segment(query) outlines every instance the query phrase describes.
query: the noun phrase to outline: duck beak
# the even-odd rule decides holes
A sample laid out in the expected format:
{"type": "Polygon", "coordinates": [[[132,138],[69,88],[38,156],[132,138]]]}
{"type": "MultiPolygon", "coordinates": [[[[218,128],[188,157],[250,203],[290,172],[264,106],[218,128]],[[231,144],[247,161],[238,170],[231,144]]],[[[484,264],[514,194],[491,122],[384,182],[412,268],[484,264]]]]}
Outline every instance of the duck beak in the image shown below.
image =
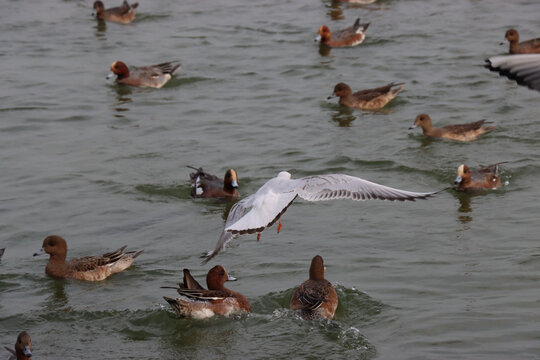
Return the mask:
{"type": "Polygon", "coordinates": [[[97,13],[96,9],[93,9],[92,14],[93,18],[94,17],[98,14],[97,13]]]}
{"type": "Polygon", "coordinates": [[[238,184],[236,180],[234,180],[231,182],[231,186],[234,188],[238,188],[238,184]]]}
{"type": "Polygon", "coordinates": [[[499,45],[504,45],[508,43],[508,41],[509,40],[505,39],[501,42],[500,43],[499,45]]]}
{"type": "Polygon", "coordinates": [[[322,38],[320,34],[314,39],[314,42],[320,42],[322,38]]]}
{"type": "Polygon", "coordinates": [[[236,281],[237,279],[236,278],[231,276],[232,275],[228,275],[228,277],[227,281],[236,281]]]}
{"type": "Polygon", "coordinates": [[[28,357],[32,357],[32,353],[29,347],[30,346],[25,346],[23,351],[24,355],[28,357]]]}
{"type": "Polygon", "coordinates": [[[110,78],[114,77],[115,74],[112,72],[110,72],[106,77],[107,80],[112,79],[110,78]]]}
{"type": "Polygon", "coordinates": [[[327,100],[330,100],[338,96],[335,95],[335,93],[331,93],[333,94],[329,96],[328,95],[327,100]]]}
{"type": "Polygon", "coordinates": [[[409,130],[413,129],[417,127],[417,124],[416,123],[412,123],[414,124],[410,126],[409,129],[409,130]]]}
{"type": "Polygon", "coordinates": [[[39,256],[44,254],[45,252],[43,248],[42,248],[37,252],[32,255],[35,256],[39,256]]]}
{"type": "Polygon", "coordinates": [[[456,185],[461,183],[462,182],[462,178],[461,176],[457,176],[454,182],[455,185],[456,183],[456,185]]]}

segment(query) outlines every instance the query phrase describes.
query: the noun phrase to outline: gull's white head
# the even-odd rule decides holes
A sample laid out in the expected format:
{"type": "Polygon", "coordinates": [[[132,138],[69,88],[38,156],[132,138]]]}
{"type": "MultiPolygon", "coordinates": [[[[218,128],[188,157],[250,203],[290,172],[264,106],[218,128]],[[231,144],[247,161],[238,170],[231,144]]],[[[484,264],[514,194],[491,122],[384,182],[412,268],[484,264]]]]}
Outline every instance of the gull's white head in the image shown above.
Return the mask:
{"type": "Polygon", "coordinates": [[[277,176],[278,179],[285,179],[287,180],[291,178],[291,174],[289,172],[285,171],[281,171],[277,176]]]}

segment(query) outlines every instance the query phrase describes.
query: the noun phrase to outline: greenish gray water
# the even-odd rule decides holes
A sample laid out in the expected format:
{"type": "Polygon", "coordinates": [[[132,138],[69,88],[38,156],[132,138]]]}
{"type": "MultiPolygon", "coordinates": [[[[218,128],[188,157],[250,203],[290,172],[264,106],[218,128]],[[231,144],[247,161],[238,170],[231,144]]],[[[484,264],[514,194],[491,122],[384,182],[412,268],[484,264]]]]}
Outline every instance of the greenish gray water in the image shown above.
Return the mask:
{"type": "Polygon", "coordinates": [[[421,0],[384,0],[369,6],[343,5],[326,1],[140,1],[137,20],[131,25],[99,24],[90,16],[92,1],[3,2],[0,14],[0,117],[0,247],[8,248],[0,264],[0,344],[12,346],[19,331],[27,330],[32,337],[36,359],[78,358],[131,359],[226,358],[532,359],[540,357],[538,175],[539,93],[521,87],[482,68],[484,58],[508,51],[498,45],[508,28],[517,27],[523,39],[538,37],[539,1],[421,0]],[[200,265],[199,254],[214,247],[231,204],[189,198],[188,165],[200,166],[221,176],[229,166],[238,169],[242,196],[248,195],[283,169],[297,177],[338,171],[414,192],[450,187],[459,164],[489,164],[506,160],[500,175],[510,184],[501,190],[473,196],[447,191],[426,202],[407,203],[339,201],[311,204],[300,200],[285,213],[281,235],[269,228],[258,243],[253,235],[240,237],[209,265],[200,265]],[[237,319],[179,320],[161,297],[175,295],[174,290],[159,288],[176,284],[186,266],[201,280],[210,266],[220,263],[240,280],[229,287],[248,296],[254,313],[237,319]],[[44,275],[46,259],[31,257],[50,233],[67,238],[70,257],[98,254],[127,244],[130,249],[146,249],[131,269],[99,283],[53,280],[44,275]],[[328,279],[337,285],[340,303],[334,322],[305,322],[286,309],[293,289],[307,278],[310,260],[317,253],[325,259],[328,279]],[[104,79],[114,59],[135,65],[151,64],[180,58],[183,68],[167,86],[159,90],[123,88],[104,79]],[[394,81],[405,82],[405,90],[385,109],[374,113],[344,109],[326,98],[341,80],[360,90],[394,81]],[[419,112],[429,113],[437,125],[488,119],[499,125],[496,131],[472,143],[426,140],[416,131],[406,130],[419,112]],[[335,29],[351,25],[357,16],[371,23],[365,43],[353,49],[335,49],[322,55],[313,40],[320,24],[335,29]]]}

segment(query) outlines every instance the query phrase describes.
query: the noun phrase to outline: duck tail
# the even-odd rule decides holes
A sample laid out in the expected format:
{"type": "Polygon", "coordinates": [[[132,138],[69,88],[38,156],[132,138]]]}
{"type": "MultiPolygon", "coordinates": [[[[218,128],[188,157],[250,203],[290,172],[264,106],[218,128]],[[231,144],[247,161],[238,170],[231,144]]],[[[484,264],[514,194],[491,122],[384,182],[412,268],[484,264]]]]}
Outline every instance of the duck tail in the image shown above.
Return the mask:
{"type": "Polygon", "coordinates": [[[179,60],[174,60],[176,61],[171,62],[172,67],[173,66],[171,71],[171,75],[173,75],[181,66],[181,62],[180,64],[179,60]]]}
{"type": "Polygon", "coordinates": [[[196,171],[197,172],[190,173],[190,178],[192,181],[192,183],[195,183],[197,177],[206,175],[202,167],[197,168],[190,165],[185,166],[189,168],[190,168],[196,171]]]}
{"type": "Polygon", "coordinates": [[[392,94],[396,95],[401,91],[402,91],[404,87],[403,88],[404,83],[392,83],[391,85],[392,91],[391,89],[392,94]]]}
{"type": "Polygon", "coordinates": [[[155,65],[154,66],[160,69],[163,73],[173,75],[178,69],[181,65],[179,61],[180,60],[174,60],[172,61],[166,62],[155,65]]]}
{"type": "Polygon", "coordinates": [[[370,24],[371,23],[368,23],[360,24],[360,18],[357,18],[355,22],[352,27],[357,34],[362,33],[366,31],[370,24]]]}
{"type": "Polygon", "coordinates": [[[132,259],[135,259],[136,258],[144,252],[144,249],[142,250],[131,252],[129,252],[129,254],[133,254],[131,255],[132,259]]]}
{"type": "Polygon", "coordinates": [[[366,23],[360,25],[361,32],[365,32],[368,28],[370,26],[370,22],[366,23]]]}

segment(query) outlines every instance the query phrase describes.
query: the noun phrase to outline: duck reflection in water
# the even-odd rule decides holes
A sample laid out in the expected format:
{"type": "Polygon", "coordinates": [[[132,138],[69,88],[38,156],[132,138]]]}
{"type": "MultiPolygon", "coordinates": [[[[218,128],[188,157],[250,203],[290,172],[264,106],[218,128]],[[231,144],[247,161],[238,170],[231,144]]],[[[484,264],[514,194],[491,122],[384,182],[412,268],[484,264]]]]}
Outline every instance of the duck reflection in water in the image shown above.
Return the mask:
{"type": "Polygon", "coordinates": [[[345,18],[343,14],[343,11],[341,7],[342,3],[340,1],[332,0],[330,4],[326,6],[328,8],[327,15],[334,21],[340,20],[344,20],[345,18]]]}
{"type": "Polygon", "coordinates": [[[471,199],[472,195],[467,193],[459,192],[454,192],[455,195],[460,203],[460,207],[458,209],[457,219],[462,223],[468,223],[472,221],[472,216],[471,199]]]}
{"type": "Polygon", "coordinates": [[[319,47],[319,54],[322,56],[329,56],[332,48],[323,44],[320,44],[319,47]]]}
{"type": "Polygon", "coordinates": [[[357,118],[353,115],[354,110],[351,108],[346,107],[342,106],[338,106],[338,107],[337,111],[333,112],[332,115],[332,120],[337,123],[339,127],[350,127],[352,122],[357,118]]]}
{"type": "Polygon", "coordinates": [[[49,283],[50,296],[46,299],[45,306],[49,311],[54,311],[62,309],[66,307],[68,303],[68,299],[67,295],[65,291],[65,280],[60,279],[56,279],[49,283]]]}
{"type": "Polygon", "coordinates": [[[114,86],[116,93],[116,104],[114,104],[115,117],[123,118],[124,117],[123,113],[131,110],[125,105],[132,103],[132,98],[128,95],[131,95],[133,91],[132,89],[126,86],[114,86]]]}
{"type": "Polygon", "coordinates": [[[96,29],[95,35],[97,38],[101,38],[104,40],[106,40],[105,34],[107,29],[106,21],[100,20],[98,21],[97,21],[95,29],[96,29]]]}

